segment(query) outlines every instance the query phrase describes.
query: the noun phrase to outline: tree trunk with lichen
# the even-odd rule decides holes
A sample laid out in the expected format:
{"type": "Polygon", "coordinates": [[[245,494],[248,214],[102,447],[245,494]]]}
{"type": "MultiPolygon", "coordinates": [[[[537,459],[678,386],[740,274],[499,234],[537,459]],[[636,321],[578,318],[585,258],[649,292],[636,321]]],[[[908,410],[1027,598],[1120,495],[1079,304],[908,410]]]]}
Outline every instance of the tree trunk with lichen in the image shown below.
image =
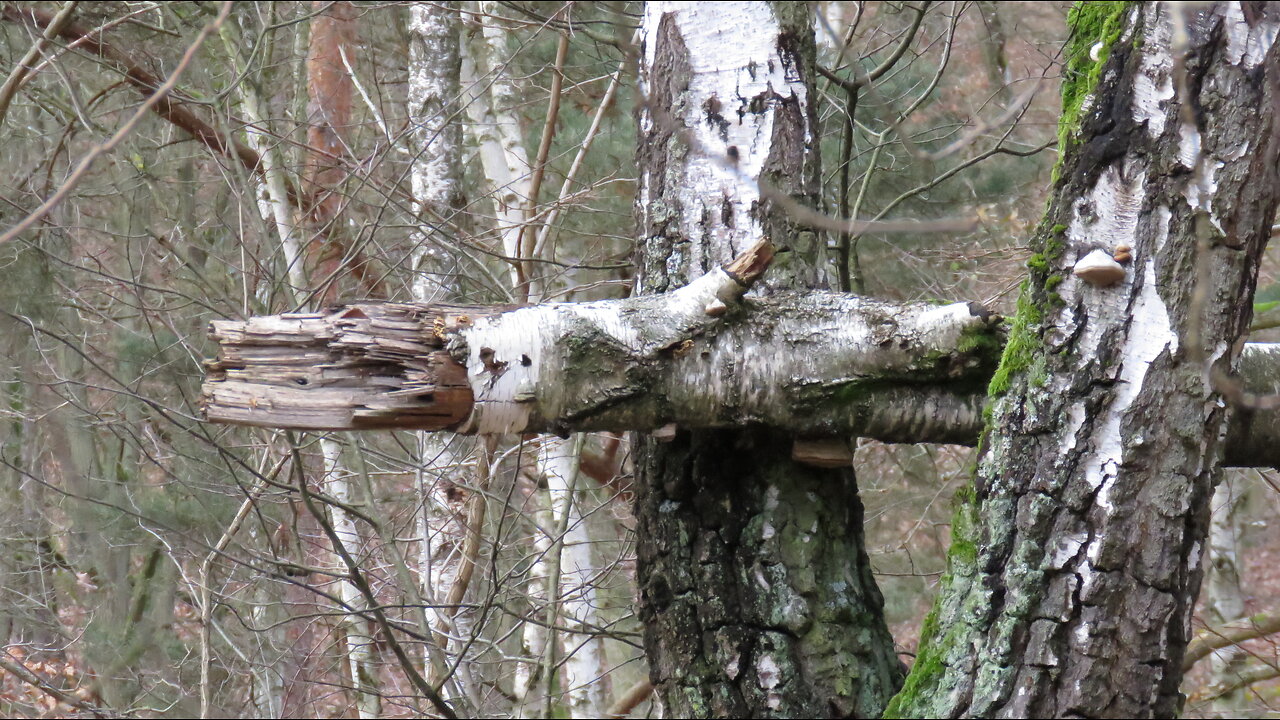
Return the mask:
{"type": "Polygon", "coordinates": [[[1037,250],[1001,366],[992,384],[992,416],[972,492],[957,510],[947,577],[907,684],[886,714],[937,717],[1172,717],[1183,702],[1178,690],[1209,524],[1209,509],[1228,418],[1223,393],[1236,394],[1227,374],[1239,357],[1259,261],[1275,213],[1280,140],[1275,123],[1280,62],[1280,8],[1258,3],[1188,7],[1158,4],[1084,3],[1071,14],[1075,29],[1064,90],[1064,154],[1048,211],[1033,243],[1037,250]],[[1124,272],[1118,283],[1094,286],[1071,273],[1095,249],[1117,257],[1124,272]]]}
{"type": "MultiPolygon", "coordinates": [[[[901,672],[863,545],[862,508],[851,468],[817,469],[791,461],[793,435],[778,429],[677,431],[666,442],[648,436],[637,440],[638,580],[651,678],[668,714],[677,717],[876,716],[900,683],[901,672]]],[[[650,294],[682,287],[766,235],[785,249],[768,278],[765,294],[779,287],[813,287],[823,283],[823,237],[792,223],[760,185],[812,207],[817,198],[818,169],[811,95],[814,51],[807,6],[757,3],[649,3],[645,10],[642,79],[645,102],[640,121],[638,212],[641,249],[639,291],[650,294]]],[[[732,365],[723,378],[734,381],[732,365]]]]}

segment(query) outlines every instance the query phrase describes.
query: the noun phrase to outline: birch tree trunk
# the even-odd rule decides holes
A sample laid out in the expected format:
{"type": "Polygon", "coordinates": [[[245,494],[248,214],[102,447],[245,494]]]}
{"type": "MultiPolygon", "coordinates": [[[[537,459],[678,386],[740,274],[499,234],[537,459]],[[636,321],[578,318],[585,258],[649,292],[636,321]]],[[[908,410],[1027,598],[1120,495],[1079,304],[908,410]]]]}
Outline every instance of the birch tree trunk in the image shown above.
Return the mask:
{"type": "MultiPolygon", "coordinates": [[[[462,84],[468,94],[467,111],[485,178],[490,182],[489,192],[494,208],[494,223],[502,254],[514,261],[520,257],[519,239],[530,199],[530,165],[519,120],[514,113],[522,100],[515,84],[515,75],[505,69],[511,58],[506,49],[507,33],[495,23],[499,2],[468,2],[467,7],[479,28],[463,46],[461,69],[462,84]]],[[[519,267],[513,263],[509,273],[512,289],[520,284],[519,267]]]]}
{"type": "Polygon", "coordinates": [[[1205,6],[1083,3],[1071,15],[1075,27],[1064,86],[1063,155],[1047,214],[1034,239],[1031,272],[992,392],[997,397],[972,493],[956,513],[948,574],[907,685],[886,714],[919,717],[1169,717],[1179,714],[1181,670],[1209,527],[1209,511],[1228,413],[1222,395],[1248,325],[1258,263],[1275,214],[1280,143],[1276,122],[1280,8],[1267,4],[1222,3],[1205,6]],[[1095,260],[1116,256],[1124,273],[1114,284],[1093,284],[1072,274],[1091,253],[1095,260]]]}
{"type": "Polygon", "coordinates": [[[409,44],[408,116],[411,127],[412,166],[410,171],[411,187],[420,219],[434,222],[420,226],[423,230],[414,239],[412,297],[426,303],[451,294],[449,287],[438,278],[445,272],[457,276],[457,268],[448,268],[443,250],[452,240],[439,230],[440,222],[452,223],[464,202],[462,187],[462,125],[460,121],[460,38],[462,27],[458,2],[438,3],[415,3],[410,7],[409,44]]]}
{"type": "MultiPolygon", "coordinates": [[[[292,305],[306,292],[306,281],[301,247],[298,237],[298,213],[289,200],[288,183],[281,158],[273,142],[272,130],[258,78],[248,71],[249,65],[240,50],[244,33],[238,25],[235,33],[229,24],[220,29],[224,45],[237,72],[247,74],[238,85],[241,107],[248,124],[245,129],[249,145],[261,159],[261,180],[256,183],[259,211],[264,221],[274,226],[282,251],[286,283],[285,296],[292,305]]],[[[285,693],[283,675],[279,668],[287,656],[283,624],[278,621],[283,614],[280,607],[271,605],[268,589],[258,585],[249,594],[250,613],[255,627],[268,628],[255,634],[251,645],[256,662],[253,667],[249,701],[254,718],[274,718],[282,715],[285,693]]],[[[207,709],[210,693],[202,684],[202,711],[207,709]]],[[[207,657],[201,672],[206,676],[209,670],[207,657]]],[[[256,535],[256,528],[251,525],[247,532],[256,535]]],[[[203,611],[211,618],[212,607],[203,611]]]]}
{"type": "MultiPolygon", "coordinates": [[[[820,470],[791,462],[791,436],[776,430],[678,432],[668,443],[640,437],[636,454],[638,582],[651,679],[669,714],[676,717],[878,715],[902,677],[863,545],[862,508],[851,468],[820,470]]],[[[807,206],[817,203],[818,167],[811,100],[814,50],[806,5],[725,2],[712,4],[655,2],[647,4],[644,17],[639,163],[642,170],[637,198],[641,250],[639,290],[647,294],[673,289],[728,261],[763,235],[790,249],[770,274],[774,286],[813,287],[824,283],[824,238],[794,223],[761,191],[760,182],[807,206]]]]}
{"type": "Polygon", "coordinates": [[[537,559],[530,572],[529,586],[530,613],[538,615],[543,623],[527,622],[524,637],[524,651],[528,658],[517,671],[520,694],[519,717],[546,717],[549,703],[563,708],[571,718],[601,717],[607,704],[609,681],[602,639],[596,634],[599,623],[595,583],[596,567],[592,553],[592,538],[582,511],[583,499],[589,495],[580,469],[583,434],[575,434],[569,441],[547,435],[539,439],[536,464],[548,491],[531,493],[530,501],[535,503],[533,551],[537,559]],[[551,689],[558,686],[560,692],[553,695],[551,689]],[[570,633],[557,631],[564,626],[570,633]]]}
{"type": "Polygon", "coordinates": [[[560,634],[558,651],[564,658],[560,684],[569,716],[575,718],[600,718],[607,707],[611,686],[603,639],[596,633],[603,624],[598,612],[597,567],[593,551],[594,541],[586,515],[591,494],[581,467],[585,436],[577,433],[569,440],[548,437],[548,488],[553,499],[553,510],[558,526],[565,528],[560,543],[558,597],[552,600],[561,604],[558,615],[569,632],[560,634]]]}
{"type": "MultiPolygon", "coordinates": [[[[1204,605],[1205,621],[1214,626],[1222,626],[1246,617],[1246,608],[1240,582],[1240,551],[1241,517],[1245,496],[1245,482],[1242,472],[1227,472],[1214,492],[1211,509],[1211,522],[1206,554],[1207,562],[1204,605]]],[[[1250,654],[1238,645],[1233,644],[1214,652],[1211,658],[1210,687],[1230,687],[1237,684],[1250,654]]],[[[1242,688],[1217,696],[1212,703],[1212,711],[1224,717],[1240,712],[1245,693],[1242,688]]]]}
{"type": "MultiPolygon", "coordinates": [[[[408,112],[413,132],[410,177],[422,230],[414,236],[412,297],[420,302],[457,297],[461,277],[455,253],[448,251],[454,240],[440,228],[454,225],[465,202],[462,189],[461,56],[461,2],[415,3],[410,9],[408,112]]],[[[472,464],[476,450],[473,440],[449,433],[417,433],[418,468],[416,482],[421,502],[419,572],[428,607],[424,610],[427,634],[436,638],[438,647],[430,648],[427,676],[432,683],[445,683],[444,696],[456,702],[468,702],[479,695],[470,682],[470,667],[446,677],[447,667],[457,659],[453,656],[471,646],[472,618],[451,599],[459,593],[469,596],[471,573],[463,573],[468,532],[481,530],[468,527],[469,512],[456,512],[448,496],[471,479],[487,475],[487,469],[472,464]]],[[[482,488],[467,499],[467,506],[486,503],[482,488]]]]}

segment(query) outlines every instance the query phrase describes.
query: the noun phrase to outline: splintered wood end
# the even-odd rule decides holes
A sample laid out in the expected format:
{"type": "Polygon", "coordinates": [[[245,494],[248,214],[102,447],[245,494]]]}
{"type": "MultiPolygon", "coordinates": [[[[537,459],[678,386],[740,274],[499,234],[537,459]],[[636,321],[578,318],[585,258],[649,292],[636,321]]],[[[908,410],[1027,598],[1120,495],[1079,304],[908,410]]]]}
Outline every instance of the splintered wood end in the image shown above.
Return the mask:
{"type": "Polygon", "coordinates": [[[763,238],[757,242],[724,267],[725,271],[738,282],[744,286],[749,288],[763,275],[774,259],[774,247],[768,238],[763,238]]]}

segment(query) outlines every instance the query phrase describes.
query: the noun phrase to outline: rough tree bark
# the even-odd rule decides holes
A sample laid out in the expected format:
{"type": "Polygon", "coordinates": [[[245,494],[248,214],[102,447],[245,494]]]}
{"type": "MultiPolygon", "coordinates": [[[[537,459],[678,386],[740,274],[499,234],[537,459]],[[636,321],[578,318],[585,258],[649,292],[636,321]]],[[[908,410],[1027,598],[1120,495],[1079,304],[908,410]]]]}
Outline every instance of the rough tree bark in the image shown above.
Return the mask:
{"type": "Polygon", "coordinates": [[[1209,522],[1209,509],[1228,416],[1220,378],[1236,361],[1248,325],[1257,267],[1276,210],[1279,148],[1276,118],[1280,9],[1270,4],[1228,3],[1191,8],[1160,4],[1083,3],[1072,14],[1075,30],[1064,88],[1064,153],[1048,212],[1035,237],[1032,270],[992,392],[998,395],[971,496],[957,511],[948,573],[912,675],[887,714],[908,716],[1171,717],[1183,701],[1178,690],[1209,522]],[[1095,286],[1072,275],[1072,267],[1095,249],[1120,257],[1124,277],[1114,285],[1095,286]]]}
{"type": "MultiPolygon", "coordinates": [[[[769,428],[735,431],[678,431],[666,443],[652,437],[638,438],[636,454],[638,584],[651,679],[669,714],[676,717],[878,715],[902,677],[862,539],[862,507],[851,468],[815,469],[791,461],[792,433],[769,428]]],[[[653,2],[645,6],[641,79],[645,99],[640,119],[638,232],[641,242],[639,290],[645,294],[675,289],[723,264],[761,236],[772,237],[789,250],[768,280],[773,286],[812,287],[823,283],[825,238],[794,223],[761,192],[760,181],[807,206],[816,204],[819,177],[812,95],[814,48],[808,8],[802,4],[653,2]]],[[[735,365],[719,377],[734,379],[735,365]]]]}

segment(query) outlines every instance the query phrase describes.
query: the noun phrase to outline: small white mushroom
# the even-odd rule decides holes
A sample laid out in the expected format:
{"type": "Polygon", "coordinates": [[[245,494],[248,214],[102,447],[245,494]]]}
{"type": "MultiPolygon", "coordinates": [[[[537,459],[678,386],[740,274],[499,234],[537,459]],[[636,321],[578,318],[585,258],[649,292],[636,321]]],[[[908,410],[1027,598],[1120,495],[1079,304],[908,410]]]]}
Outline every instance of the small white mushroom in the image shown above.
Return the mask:
{"type": "Polygon", "coordinates": [[[716,298],[710,301],[705,307],[704,310],[705,314],[711,317],[719,317],[724,315],[728,309],[728,305],[720,299],[716,298]]]}
{"type": "Polygon", "coordinates": [[[1125,269],[1114,259],[1110,253],[1100,249],[1095,249],[1076,262],[1073,270],[1073,274],[1091,284],[1098,287],[1106,287],[1121,281],[1126,275],[1125,269]]]}

